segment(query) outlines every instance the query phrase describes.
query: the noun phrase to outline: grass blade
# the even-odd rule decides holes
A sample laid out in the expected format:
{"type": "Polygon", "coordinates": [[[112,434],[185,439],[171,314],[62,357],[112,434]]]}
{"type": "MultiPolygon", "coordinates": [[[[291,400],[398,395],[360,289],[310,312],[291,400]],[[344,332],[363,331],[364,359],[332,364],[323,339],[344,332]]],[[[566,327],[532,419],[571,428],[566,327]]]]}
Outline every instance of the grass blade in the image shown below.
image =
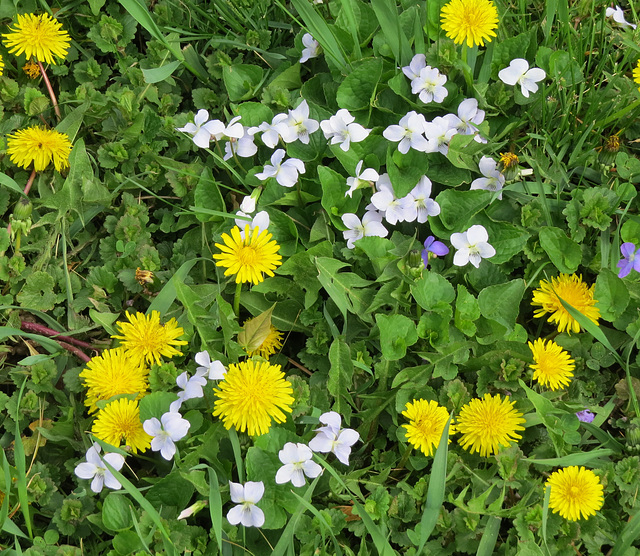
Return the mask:
{"type": "Polygon", "coordinates": [[[424,547],[435,527],[444,499],[446,479],[446,473],[448,449],[449,429],[453,414],[451,414],[444,428],[438,447],[434,456],[425,506],[420,525],[420,545],[416,554],[421,554],[424,547]]]}
{"type": "Polygon", "coordinates": [[[219,483],[217,475],[214,469],[209,466],[207,466],[209,478],[209,507],[213,531],[220,553],[222,554],[223,547],[222,536],[222,502],[220,494],[219,483]]]}
{"type": "Polygon", "coordinates": [[[338,556],[342,556],[342,551],[338,542],[334,534],[333,534],[331,526],[329,525],[322,514],[309,502],[304,498],[300,496],[297,493],[293,492],[292,493],[299,501],[301,505],[309,511],[317,518],[319,523],[324,530],[325,528],[334,543],[335,553],[338,556]]]}
{"type": "Polygon", "coordinates": [[[33,538],[28,499],[27,489],[26,468],[26,464],[24,448],[22,441],[19,420],[19,411],[23,393],[27,381],[25,377],[19,392],[17,403],[17,417],[15,425],[14,454],[17,473],[17,481],[18,497],[21,511],[24,517],[29,537],[33,538]]]}
{"type": "Polygon", "coordinates": [[[618,537],[610,556],[623,556],[632,545],[633,542],[640,537],[640,511],[638,511],[625,526],[618,537]]]}
{"type": "Polygon", "coordinates": [[[412,52],[407,38],[402,29],[398,13],[396,4],[394,0],[372,0],[371,4],[373,8],[386,41],[393,53],[397,64],[403,66],[408,65],[412,57],[412,52]]]}
{"type": "Polygon", "coordinates": [[[502,518],[490,515],[479,545],[476,554],[478,556],[491,556],[493,553],[499,532],[502,518]]]}
{"type": "MultiPolygon", "coordinates": [[[[305,505],[301,504],[300,505],[288,521],[287,525],[283,531],[278,542],[274,548],[271,556],[284,556],[291,545],[295,529],[300,518],[303,514],[305,509],[305,505]]],[[[314,490],[318,482],[320,477],[317,477],[309,486],[306,490],[303,498],[306,502],[310,502],[314,490]]]]}

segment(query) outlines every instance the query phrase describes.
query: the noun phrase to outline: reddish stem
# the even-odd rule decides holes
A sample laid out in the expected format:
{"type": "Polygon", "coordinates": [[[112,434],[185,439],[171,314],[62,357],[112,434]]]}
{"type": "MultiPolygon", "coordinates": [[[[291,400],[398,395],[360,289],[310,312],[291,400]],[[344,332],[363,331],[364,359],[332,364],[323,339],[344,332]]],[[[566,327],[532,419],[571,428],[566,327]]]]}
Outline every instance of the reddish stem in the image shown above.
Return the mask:
{"type": "Polygon", "coordinates": [[[35,333],[54,338],[56,341],[60,340],[76,346],[92,350],[96,350],[96,348],[91,344],[69,336],[63,335],[56,331],[43,325],[34,322],[22,321],[21,324],[21,329],[25,331],[35,333]]]}
{"type": "Polygon", "coordinates": [[[58,119],[61,120],[61,113],[58,104],[56,96],[49,80],[42,62],[38,61],[38,64],[47,89],[51,98],[55,113],[58,119]]]}
{"type": "Polygon", "coordinates": [[[62,341],[56,340],[60,345],[62,347],[75,355],[81,360],[85,362],[88,362],[92,359],[83,352],[80,349],[62,341]]]}

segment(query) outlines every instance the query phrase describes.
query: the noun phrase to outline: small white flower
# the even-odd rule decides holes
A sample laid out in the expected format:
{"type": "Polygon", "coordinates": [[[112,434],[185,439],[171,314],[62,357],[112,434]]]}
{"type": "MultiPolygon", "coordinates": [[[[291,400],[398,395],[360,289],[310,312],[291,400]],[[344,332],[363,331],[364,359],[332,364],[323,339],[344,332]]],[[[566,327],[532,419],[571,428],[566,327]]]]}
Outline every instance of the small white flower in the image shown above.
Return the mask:
{"type": "Polygon", "coordinates": [[[257,153],[257,147],[254,142],[254,135],[249,133],[248,132],[248,128],[244,128],[244,134],[239,138],[231,137],[225,145],[225,154],[223,157],[224,160],[228,160],[235,154],[240,157],[247,158],[252,156],[257,153]]]}
{"type": "Polygon", "coordinates": [[[305,33],[302,38],[302,42],[305,48],[301,52],[302,55],[299,61],[300,63],[304,63],[310,59],[318,56],[320,46],[318,42],[314,39],[310,33],[305,33]]]}
{"type": "Polygon", "coordinates": [[[421,101],[427,104],[433,101],[441,104],[448,94],[448,90],[444,86],[447,80],[446,76],[439,73],[439,69],[427,66],[420,70],[419,76],[411,81],[413,94],[418,94],[421,101]]]}
{"type": "Polygon", "coordinates": [[[481,225],[472,225],[466,232],[460,233],[453,233],[450,238],[450,242],[457,250],[454,256],[453,264],[457,266],[464,266],[469,262],[478,269],[482,258],[489,258],[495,255],[496,251],[488,242],[488,235],[486,229],[481,225]]]}
{"type": "MultiPolygon", "coordinates": [[[[240,235],[244,240],[245,236],[245,229],[248,224],[250,233],[256,226],[261,231],[267,229],[270,223],[270,219],[268,213],[265,211],[259,211],[249,222],[243,218],[236,218],[235,223],[241,230],[240,235]]],[[[250,216],[239,210],[236,214],[237,217],[248,217],[250,216]]]]}
{"type": "Polygon", "coordinates": [[[361,159],[356,166],[356,176],[347,178],[347,184],[349,188],[345,195],[346,196],[352,197],[353,192],[359,188],[362,188],[370,185],[379,179],[379,174],[373,168],[367,168],[361,173],[363,162],[361,159]]]}
{"type": "Polygon", "coordinates": [[[414,209],[416,213],[416,217],[411,219],[407,219],[408,223],[416,219],[419,223],[423,223],[427,222],[429,216],[435,216],[440,214],[440,206],[436,201],[430,198],[432,187],[432,183],[427,176],[423,176],[409,194],[411,198],[410,200],[413,204],[414,209]]]}
{"type": "Polygon", "coordinates": [[[101,459],[100,452],[101,449],[99,443],[95,443],[86,451],[86,461],[77,465],[75,469],[75,473],[79,478],[88,480],[92,479],[90,488],[93,492],[97,493],[101,492],[103,486],[116,490],[120,489],[121,485],[111,472],[106,467],[104,463],[105,461],[115,469],[119,471],[124,464],[124,457],[116,453],[105,453],[101,459]]]}
{"type": "Polygon", "coordinates": [[[389,224],[394,225],[398,222],[403,222],[411,218],[415,219],[417,215],[412,197],[407,196],[400,199],[397,198],[389,181],[389,184],[384,183],[379,187],[379,191],[372,195],[371,200],[371,205],[383,214],[385,219],[389,224]]]}
{"type": "Polygon", "coordinates": [[[387,237],[389,231],[381,224],[382,216],[378,213],[374,211],[367,211],[361,222],[357,215],[350,213],[343,214],[341,218],[344,224],[348,229],[343,232],[344,239],[347,240],[347,247],[353,250],[355,241],[367,236],[387,237]]]}
{"type": "Polygon", "coordinates": [[[271,155],[271,165],[265,165],[263,172],[255,174],[257,178],[263,181],[271,177],[275,177],[277,182],[281,185],[287,187],[292,187],[297,183],[299,174],[305,173],[305,167],[303,162],[296,158],[291,158],[283,162],[285,154],[284,149],[278,149],[271,155]]]}
{"type": "MultiPolygon", "coordinates": [[[[226,372],[225,368],[219,360],[211,361],[210,355],[207,351],[203,351],[196,354],[194,358],[195,362],[199,365],[196,370],[196,376],[207,376],[209,380],[222,380],[226,372]]],[[[241,228],[245,227],[244,226],[237,225],[241,228]]]]}
{"type": "Polygon", "coordinates": [[[409,66],[404,66],[402,70],[406,77],[413,81],[415,79],[419,78],[421,70],[427,66],[424,54],[416,54],[412,59],[409,66]]]}
{"type": "Polygon", "coordinates": [[[151,447],[152,451],[159,451],[164,459],[171,460],[175,454],[176,450],[175,443],[185,437],[190,427],[190,422],[182,417],[179,412],[169,412],[162,414],[160,421],[154,417],[144,421],[143,426],[144,431],[149,435],[153,437],[151,441],[151,447]]]}
{"type": "Polygon", "coordinates": [[[513,59],[509,66],[499,71],[498,75],[501,80],[506,84],[514,86],[520,83],[522,95],[529,98],[529,92],[535,93],[538,89],[537,82],[542,81],[546,76],[545,70],[535,67],[530,69],[527,60],[520,58],[513,59]]]}
{"type": "Polygon", "coordinates": [[[435,117],[432,122],[425,123],[425,135],[428,142],[428,146],[425,152],[439,152],[445,155],[448,153],[449,145],[452,137],[458,133],[457,127],[460,121],[454,114],[446,114],[448,115],[435,117]]]}
{"type": "Polygon", "coordinates": [[[282,127],[281,136],[286,143],[290,143],[298,139],[304,144],[308,144],[310,139],[309,135],[319,129],[319,123],[315,120],[309,118],[309,107],[306,100],[303,100],[297,108],[289,111],[287,118],[283,123],[287,125],[282,127]]]}
{"type": "Polygon", "coordinates": [[[251,195],[249,196],[245,196],[240,204],[239,208],[242,213],[249,215],[256,211],[256,199],[251,195]]]}
{"type": "Polygon", "coordinates": [[[383,132],[383,136],[390,141],[399,142],[398,149],[400,153],[405,154],[412,148],[418,151],[426,152],[428,147],[427,141],[423,135],[425,129],[426,121],[423,115],[419,114],[414,111],[410,111],[400,120],[398,125],[392,125],[386,128],[383,132]]]}
{"type": "Polygon", "coordinates": [[[263,132],[261,138],[265,145],[270,148],[275,148],[283,133],[287,133],[288,127],[284,122],[288,119],[288,114],[281,113],[274,116],[271,123],[265,122],[261,123],[260,126],[249,128],[248,132],[254,135],[258,132],[263,132]]]}
{"type": "Polygon", "coordinates": [[[200,148],[208,148],[212,137],[223,132],[225,125],[219,120],[208,120],[209,114],[207,110],[202,109],[197,112],[194,118],[194,123],[187,123],[183,128],[175,128],[179,131],[191,134],[193,142],[200,148]]]}
{"type": "Polygon", "coordinates": [[[229,482],[231,500],[238,505],[231,508],[227,514],[227,519],[231,525],[236,525],[241,524],[246,527],[260,527],[264,524],[265,520],[264,512],[259,508],[256,505],[264,495],[264,483],[261,481],[257,482],[249,481],[243,485],[239,483],[229,482]]]}
{"type": "MultiPolygon", "coordinates": [[[[479,171],[486,177],[474,179],[470,187],[471,190],[476,190],[478,189],[492,191],[501,191],[505,183],[505,176],[499,172],[497,168],[497,164],[495,160],[487,156],[483,156],[479,164],[479,171]]],[[[502,191],[497,199],[502,200],[502,191]]]]}
{"type": "Polygon", "coordinates": [[[306,444],[288,442],[284,445],[283,449],[279,451],[279,459],[284,465],[277,471],[275,479],[276,483],[282,484],[290,481],[296,487],[302,487],[306,482],[304,477],[315,478],[323,472],[321,466],[312,460],[313,452],[306,444]]]}
{"type": "Polygon", "coordinates": [[[204,377],[205,372],[197,370],[195,375],[189,378],[186,370],[176,378],[176,384],[183,390],[177,394],[178,398],[170,406],[170,412],[178,412],[183,402],[189,399],[201,398],[204,396],[203,387],[207,384],[207,380],[204,377]]]}
{"type": "Polygon", "coordinates": [[[193,504],[185,509],[178,515],[177,519],[180,520],[188,518],[197,513],[202,509],[208,505],[208,500],[198,500],[193,504]]]}
{"type": "Polygon", "coordinates": [[[215,138],[218,140],[224,137],[231,139],[239,139],[243,137],[246,133],[245,128],[240,122],[241,116],[235,116],[229,123],[225,128],[223,132],[220,136],[215,138]]]}
{"type": "Polygon", "coordinates": [[[615,9],[607,6],[606,10],[606,14],[605,14],[607,18],[612,18],[616,23],[622,27],[631,27],[632,29],[636,29],[637,25],[627,22],[625,19],[623,11],[617,4],[615,9]]]}
{"type": "Polygon", "coordinates": [[[341,416],[335,412],[329,412],[320,416],[320,422],[326,425],[315,430],[317,433],[309,444],[309,448],[315,452],[327,453],[332,452],[335,454],[339,461],[346,465],[349,465],[349,458],[351,451],[351,446],[360,440],[359,433],[352,429],[341,429],[341,416]]]}
{"type": "Polygon", "coordinates": [[[329,120],[323,120],[320,124],[326,139],[331,139],[330,144],[336,144],[340,143],[340,148],[345,152],[349,150],[351,142],[359,142],[364,140],[369,134],[371,130],[365,128],[359,124],[355,123],[355,118],[345,109],[340,109],[335,115],[330,117],[329,120]]]}
{"type": "Polygon", "coordinates": [[[477,135],[479,130],[476,126],[483,122],[485,117],[485,112],[478,109],[478,101],[474,98],[467,98],[458,105],[457,116],[460,122],[457,126],[458,133],[465,135],[475,135],[475,139],[479,142],[486,142],[486,140],[477,135]]]}

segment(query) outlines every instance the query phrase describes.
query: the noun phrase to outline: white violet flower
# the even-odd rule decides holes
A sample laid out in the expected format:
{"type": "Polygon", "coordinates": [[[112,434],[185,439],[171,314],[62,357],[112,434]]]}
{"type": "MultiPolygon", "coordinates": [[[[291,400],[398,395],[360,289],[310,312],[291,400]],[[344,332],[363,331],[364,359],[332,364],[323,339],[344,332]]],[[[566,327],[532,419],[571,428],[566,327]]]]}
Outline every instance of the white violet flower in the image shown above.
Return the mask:
{"type": "Polygon", "coordinates": [[[254,135],[258,132],[262,132],[261,139],[266,146],[273,149],[278,143],[283,133],[287,133],[288,127],[284,122],[288,119],[288,114],[281,113],[274,116],[271,123],[265,122],[261,123],[260,126],[249,128],[248,132],[254,135]]]}
{"type": "Polygon", "coordinates": [[[344,239],[347,240],[347,247],[353,250],[355,241],[367,236],[387,237],[389,231],[381,224],[382,216],[378,213],[374,211],[367,211],[361,221],[354,213],[344,213],[341,218],[344,224],[348,229],[343,232],[344,239]]]}
{"type": "Polygon", "coordinates": [[[227,519],[231,525],[236,525],[241,524],[246,527],[260,527],[264,524],[265,520],[264,512],[259,508],[256,505],[264,495],[264,483],[261,481],[257,482],[249,481],[243,485],[239,483],[229,482],[231,500],[238,505],[231,508],[227,514],[227,519]]]}
{"type": "Polygon", "coordinates": [[[248,128],[244,128],[244,134],[239,138],[230,137],[228,142],[225,145],[225,155],[223,156],[223,160],[228,160],[235,154],[240,157],[247,158],[256,154],[258,149],[254,142],[254,135],[249,133],[248,132],[248,128]]]}
{"type": "Polygon", "coordinates": [[[170,406],[170,412],[177,412],[180,408],[183,402],[189,399],[202,398],[204,395],[203,388],[207,383],[207,379],[204,378],[205,371],[196,371],[195,375],[189,378],[186,370],[176,378],[176,384],[183,390],[177,394],[178,398],[170,406]]]}
{"type": "Polygon", "coordinates": [[[425,55],[420,53],[413,56],[409,66],[402,67],[402,70],[405,76],[412,80],[419,78],[421,70],[427,67],[425,55]]]}
{"type": "Polygon", "coordinates": [[[301,52],[302,55],[299,61],[301,63],[305,62],[312,58],[318,57],[320,46],[320,44],[314,39],[310,33],[305,33],[302,38],[302,43],[305,48],[301,52]]]}
{"type": "Polygon", "coordinates": [[[610,7],[606,7],[606,12],[605,14],[607,18],[612,18],[616,23],[622,27],[631,27],[632,29],[636,29],[636,25],[628,22],[625,20],[624,13],[620,6],[616,5],[615,9],[610,7]]]}
{"type": "Polygon", "coordinates": [[[313,452],[306,444],[289,442],[284,445],[283,449],[279,451],[279,459],[284,465],[277,471],[275,479],[277,484],[282,484],[290,481],[296,487],[301,487],[305,485],[305,475],[310,478],[315,478],[322,473],[322,467],[312,460],[313,452]]]}
{"type": "Polygon", "coordinates": [[[472,183],[470,187],[471,190],[477,190],[500,191],[498,199],[502,201],[502,189],[505,183],[505,177],[497,168],[497,162],[490,157],[484,156],[480,159],[479,168],[484,177],[475,179],[472,183]]]}
{"type": "Polygon", "coordinates": [[[144,421],[143,426],[144,431],[152,437],[151,444],[152,451],[160,451],[162,457],[167,460],[171,460],[175,454],[176,450],[175,443],[185,437],[190,427],[190,422],[182,417],[180,413],[171,411],[163,414],[160,421],[154,417],[144,421]]]}
{"type": "Polygon", "coordinates": [[[545,71],[536,67],[529,69],[529,64],[526,59],[516,58],[510,62],[509,66],[499,71],[498,76],[505,84],[513,86],[520,83],[522,95],[529,98],[529,92],[535,93],[538,89],[537,82],[542,81],[546,76],[545,71]]]}
{"type": "Polygon", "coordinates": [[[376,182],[379,178],[378,172],[371,168],[368,168],[361,172],[363,162],[361,159],[358,163],[355,170],[356,176],[347,178],[347,184],[349,188],[345,195],[346,196],[352,197],[353,192],[358,189],[368,186],[376,182]]]}
{"type": "Polygon", "coordinates": [[[427,222],[429,216],[437,216],[441,211],[439,204],[434,200],[430,198],[432,187],[432,183],[427,176],[423,176],[409,194],[416,212],[416,218],[419,223],[423,223],[427,222]]]}
{"type": "MultiPolygon", "coordinates": [[[[207,376],[209,380],[222,380],[226,372],[224,365],[219,360],[211,361],[210,355],[207,351],[203,351],[196,354],[194,358],[195,362],[199,365],[196,370],[196,376],[207,376]]],[[[238,224],[240,228],[245,227],[238,224]]]]}
{"type": "Polygon", "coordinates": [[[478,110],[478,101],[474,98],[467,98],[458,105],[457,116],[460,121],[457,126],[458,133],[465,135],[475,135],[474,139],[477,141],[486,143],[486,140],[478,135],[479,130],[476,126],[483,122],[485,117],[485,110],[478,110]]]}
{"type": "Polygon", "coordinates": [[[309,448],[315,452],[327,453],[332,452],[336,455],[337,459],[345,465],[349,465],[349,458],[351,451],[351,446],[360,440],[359,433],[352,429],[341,429],[341,418],[339,414],[335,412],[329,412],[320,416],[319,420],[326,426],[316,429],[317,434],[309,444],[309,448]]]}
{"type": "Polygon", "coordinates": [[[191,134],[193,142],[200,148],[208,148],[212,137],[223,132],[225,125],[219,120],[213,120],[209,121],[209,115],[208,110],[200,109],[194,117],[194,123],[187,123],[183,128],[175,128],[179,131],[191,134]]]}
{"type": "Polygon", "coordinates": [[[425,152],[439,152],[446,156],[448,152],[450,142],[452,137],[458,133],[457,127],[460,121],[454,114],[446,114],[448,115],[435,117],[432,122],[426,122],[425,127],[425,135],[428,142],[428,146],[425,152]]]}
{"type": "Polygon", "coordinates": [[[304,144],[308,144],[310,139],[309,135],[319,129],[319,123],[315,120],[309,118],[309,107],[307,101],[303,100],[297,108],[289,111],[287,118],[283,123],[286,125],[282,127],[281,136],[286,143],[290,143],[298,139],[304,144]]]}
{"type": "Polygon", "coordinates": [[[240,212],[248,215],[253,213],[256,209],[256,205],[257,201],[253,195],[245,196],[240,204],[239,208],[240,212]]]}
{"type": "Polygon", "coordinates": [[[489,258],[495,255],[496,251],[488,242],[488,234],[485,228],[481,225],[472,225],[466,232],[460,233],[453,233],[450,238],[451,245],[457,249],[452,263],[457,266],[464,266],[469,262],[478,269],[482,258],[489,258]]]}
{"type": "Polygon", "coordinates": [[[257,178],[263,181],[273,176],[279,184],[286,187],[292,187],[297,183],[299,174],[305,173],[305,167],[303,162],[296,158],[290,158],[283,162],[285,151],[284,149],[278,149],[271,155],[271,165],[265,165],[263,172],[255,174],[257,178]]]}
{"type": "Polygon", "coordinates": [[[94,493],[100,493],[104,485],[111,489],[118,490],[121,488],[121,484],[107,468],[104,462],[106,462],[119,472],[122,467],[125,459],[122,455],[115,453],[105,453],[103,457],[100,456],[101,447],[98,443],[94,443],[86,452],[86,461],[79,464],[75,467],[75,473],[79,478],[87,480],[92,479],[90,487],[94,493]]]}
{"type": "Polygon", "coordinates": [[[439,73],[439,69],[426,66],[420,72],[419,76],[411,81],[413,94],[418,94],[421,101],[427,104],[433,101],[441,104],[448,94],[448,90],[444,86],[447,80],[446,76],[439,73]]]}
{"type": "Polygon", "coordinates": [[[385,219],[389,224],[394,225],[398,222],[402,222],[416,218],[417,214],[413,203],[413,199],[408,196],[399,199],[397,198],[389,181],[389,184],[384,183],[379,187],[379,191],[372,195],[371,200],[371,205],[383,214],[385,219]]]}
{"type": "Polygon", "coordinates": [[[427,152],[428,144],[423,134],[425,130],[426,121],[423,115],[419,114],[414,111],[410,111],[400,120],[398,125],[391,125],[383,131],[383,136],[390,141],[399,142],[398,149],[400,153],[405,154],[412,148],[418,151],[427,152]]]}
{"type": "Polygon", "coordinates": [[[355,119],[347,109],[341,109],[327,120],[323,120],[320,124],[326,139],[331,139],[331,145],[340,143],[340,148],[345,152],[349,150],[351,142],[359,142],[364,140],[369,134],[371,130],[364,128],[361,124],[355,123],[355,119]]]}

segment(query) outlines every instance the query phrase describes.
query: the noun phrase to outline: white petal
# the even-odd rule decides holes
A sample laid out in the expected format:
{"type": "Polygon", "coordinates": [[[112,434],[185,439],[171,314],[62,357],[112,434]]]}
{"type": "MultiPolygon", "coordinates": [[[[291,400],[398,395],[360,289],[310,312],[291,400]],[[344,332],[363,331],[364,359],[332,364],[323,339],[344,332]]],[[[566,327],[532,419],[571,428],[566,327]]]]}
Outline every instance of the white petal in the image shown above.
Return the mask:
{"type": "Polygon", "coordinates": [[[314,478],[318,476],[322,473],[322,467],[314,461],[306,461],[303,465],[303,469],[306,476],[310,478],[314,478]]]}
{"type": "Polygon", "coordinates": [[[143,428],[146,433],[151,436],[157,436],[162,431],[162,427],[160,422],[156,417],[143,421],[143,428]]]}
{"type": "Polygon", "coordinates": [[[241,521],[243,517],[243,512],[244,508],[242,505],[238,505],[231,508],[227,514],[227,519],[231,525],[238,525],[241,521]]]}
{"type": "Polygon", "coordinates": [[[229,483],[231,500],[235,503],[240,503],[244,502],[244,486],[240,483],[235,483],[230,481],[229,483]]]}
{"type": "Polygon", "coordinates": [[[103,458],[106,462],[114,468],[119,471],[124,464],[125,458],[121,454],[115,453],[106,453],[103,458]]]}
{"type": "Polygon", "coordinates": [[[348,446],[340,445],[336,445],[333,451],[339,461],[345,465],[349,465],[349,457],[352,449],[348,446]]]}
{"type": "Polygon", "coordinates": [[[244,490],[244,500],[250,502],[256,503],[260,501],[264,494],[265,489],[263,481],[253,482],[255,481],[249,481],[245,483],[244,490]]]}
{"type": "Polygon", "coordinates": [[[343,429],[340,433],[337,440],[338,445],[351,446],[360,440],[360,437],[358,432],[352,429],[343,429]]]}
{"type": "Polygon", "coordinates": [[[349,137],[352,142],[360,142],[367,138],[371,131],[370,129],[367,129],[360,125],[361,124],[353,123],[348,125],[348,131],[349,137]]]}
{"type": "Polygon", "coordinates": [[[75,473],[79,478],[87,480],[93,478],[96,474],[98,470],[97,466],[91,463],[86,462],[82,462],[75,467],[75,473]]]}
{"type": "Polygon", "coordinates": [[[265,517],[263,511],[255,505],[250,505],[243,513],[243,517],[242,524],[247,527],[261,527],[265,521],[265,517]]]}
{"type": "Polygon", "coordinates": [[[375,182],[379,179],[379,175],[378,172],[371,168],[366,168],[363,173],[359,176],[362,180],[375,182]]]}
{"type": "Polygon", "coordinates": [[[194,358],[195,361],[198,365],[209,368],[208,367],[211,362],[210,356],[208,352],[207,351],[203,351],[197,353],[194,358]]]}
{"type": "Polygon", "coordinates": [[[202,126],[209,119],[209,115],[208,111],[204,109],[200,109],[194,117],[194,122],[196,126],[202,126]]]}
{"type": "Polygon", "coordinates": [[[544,80],[546,77],[546,72],[540,68],[535,67],[528,70],[525,74],[525,78],[532,81],[537,82],[544,80]]]}
{"type": "Polygon", "coordinates": [[[331,451],[333,447],[333,439],[323,433],[318,433],[309,443],[309,448],[315,452],[327,453],[331,451]]]}
{"type": "Polygon", "coordinates": [[[105,477],[104,476],[99,474],[94,477],[92,481],[90,486],[91,490],[95,493],[100,493],[102,490],[104,482],[105,477]]]}
{"type": "Polygon", "coordinates": [[[497,164],[495,160],[490,157],[483,156],[480,161],[479,165],[479,169],[482,174],[486,177],[494,177],[494,173],[496,172],[496,168],[497,164]]]}
{"type": "Polygon", "coordinates": [[[344,213],[341,218],[345,226],[351,230],[353,230],[362,226],[360,219],[355,214],[351,213],[344,213]]]}
{"type": "Polygon", "coordinates": [[[296,168],[289,165],[285,164],[281,166],[280,171],[276,177],[276,181],[281,185],[285,187],[293,187],[298,180],[298,172],[296,168]]]}
{"type": "Polygon", "coordinates": [[[211,139],[211,135],[206,129],[202,128],[197,131],[193,137],[193,141],[198,147],[203,148],[208,148],[211,139]]]}
{"type": "Polygon", "coordinates": [[[296,444],[292,442],[287,442],[284,446],[279,452],[278,456],[280,460],[283,464],[292,464],[300,461],[298,448],[296,444]]]}
{"type": "Polygon", "coordinates": [[[164,414],[162,417],[162,421],[165,431],[174,442],[180,440],[186,436],[190,427],[190,422],[184,418],[178,413],[169,412],[164,414]]]}
{"type": "Polygon", "coordinates": [[[165,460],[170,461],[174,457],[176,450],[175,444],[171,439],[167,438],[167,440],[161,448],[160,451],[161,455],[165,460]]]}
{"type": "MultiPolygon", "coordinates": [[[[256,200],[251,196],[245,196],[239,207],[242,212],[246,214],[252,214],[256,209],[256,200]]],[[[203,353],[207,353],[207,357],[210,355],[206,352],[200,352],[203,353]]],[[[209,360],[210,362],[210,357],[209,360]]],[[[197,363],[197,358],[196,361],[197,363]]]]}
{"type": "Polygon", "coordinates": [[[525,70],[521,71],[512,65],[499,71],[498,74],[499,79],[508,85],[515,85],[519,80],[522,76],[525,70]]]}
{"type": "Polygon", "coordinates": [[[306,482],[302,468],[296,467],[293,471],[291,477],[291,483],[296,487],[300,487],[304,486],[306,482]]]}
{"type": "Polygon", "coordinates": [[[475,252],[472,253],[470,252],[468,257],[469,261],[474,267],[478,268],[482,258],[481,257],[479,253],[475,253],[475,252]]]}
{"type": "Polygon", "coordinates": [[[226,373],[226,370],[223,364],[219,361],[216,361],[211,364],[209,371],[208,380],[223,380],[226,373]]]}
{"type": "Polygon", "coordinates": [[[481,225],[473,225],[466,232],[468,241],[470,245],[476,245],[481,242],[488,242],[488,234],[485,228],[481,225]]]}
{"type": "Polygon", "coordinates": [[[319,418],[319,421],[324,424],[329,426],[337,432],[341,426],[341,417],[338,413],[333,411],[323,413],[319,418]]]}
{"type": "Polygon", "coordinates": [[[294,470],[294,465],[291,463],[287,463],[278,469],[275,478],[275,482],[278,484],[283,484],[290,481],[294,470]]]}
{"type": "Polygon", "coordinates": [[[453,262],[454,266],[465,266],[469,261],[469,257],[470,257],[468,248],[459,249],[454,255],[453,262]]]}
{"type": "Polygon", "coordinates": [[[467,234],[463,232],[464,233],[452,233],[450,237],[450,242],[452,246],[458,249],[468,248],[470,244],[467,238],[467,234]]]}
{"type": "Polygon", "coordinates": [[[405,134],[405,129],[398,125],[389,125],[383,132],[383,137],[390,141],[396,142],[401,140],[405,134]]]}
{"type": "Polygon", "coordinates": [[[488,243],[484,242],[479,244],[475,247],[478,249],[479,253],[482,258],[489,258],[495,255],[496,251],[494,247],[488,243]]]}
{"type": "Polygon", "coordinates": [[[104,485],[113,490],[118,490],[122,488],[122,486],[112,473],[106,470],[104,477],[104,485]]]}

